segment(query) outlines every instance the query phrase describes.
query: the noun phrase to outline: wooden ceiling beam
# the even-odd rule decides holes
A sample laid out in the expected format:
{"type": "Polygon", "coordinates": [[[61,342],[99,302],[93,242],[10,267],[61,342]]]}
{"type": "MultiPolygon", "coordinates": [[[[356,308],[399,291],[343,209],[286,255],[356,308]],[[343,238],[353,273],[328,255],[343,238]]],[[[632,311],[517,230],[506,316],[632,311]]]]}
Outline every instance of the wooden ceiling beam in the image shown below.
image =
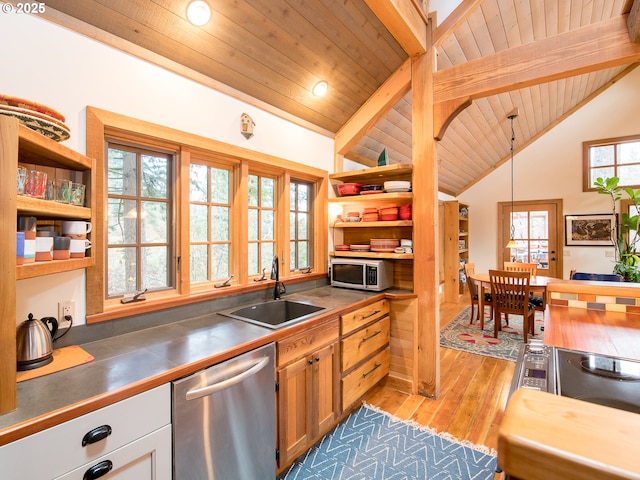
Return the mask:
{"type": "Polygon", "coordinates": [[[636,43],[640,43],[640,0],[635,0],[628,15],[627,24],[629,35],[631,42],[636,43]]]}
{"type": "Polygon", "coordinates": [[[457,27],[466,21],[467,19],[484,0],[463,0],[454,11],[445,18],[441,24],[434,29],[433,38],[434,47],[438,47],[442,41],[448,37],[448,35],[455,31],[457,27]]]}
{"type": "Polygon", "coordinates": [[[627,28],[627,14],[554,36],[441,70],[434,73],[434,96],[437,103],[464,98],[476,99],[612,67],[634,63],[640,61],[640,44],[631,42],[627,28]]]}
{"type": "Polygon", "coordinates": [[[337,132],[335,138],[335,153],[339,155],[345,155],[394,105],[409,91],[411,84],[411,59],[409,58],[387,80],[337,132]]]}
{"type": "Polygon", "coordinates": [[[426,31],[427,33],[426,25],[427,19],[414,2],[410,0],[364,0],[367,5],[383,24],[407,53],[409,56],[413,56],[425,53],[427,47],[426,31]]]}

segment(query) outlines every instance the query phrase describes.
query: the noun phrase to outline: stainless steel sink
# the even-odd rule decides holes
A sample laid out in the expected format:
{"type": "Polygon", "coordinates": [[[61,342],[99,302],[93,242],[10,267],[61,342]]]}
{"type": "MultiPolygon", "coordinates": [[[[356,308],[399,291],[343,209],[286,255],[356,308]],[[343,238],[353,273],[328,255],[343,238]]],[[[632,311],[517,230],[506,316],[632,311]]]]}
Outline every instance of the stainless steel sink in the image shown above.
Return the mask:
{"type": "Polygon", "coordinates": [[[327,309],[306,303],[287,300],[274,300],[235,310],[228,312],[219,312],[223,315],[236,319],[259,325],[267,328],[276,329],[294,322],[298,322],[312,317],[319,312],[327,309]]]}

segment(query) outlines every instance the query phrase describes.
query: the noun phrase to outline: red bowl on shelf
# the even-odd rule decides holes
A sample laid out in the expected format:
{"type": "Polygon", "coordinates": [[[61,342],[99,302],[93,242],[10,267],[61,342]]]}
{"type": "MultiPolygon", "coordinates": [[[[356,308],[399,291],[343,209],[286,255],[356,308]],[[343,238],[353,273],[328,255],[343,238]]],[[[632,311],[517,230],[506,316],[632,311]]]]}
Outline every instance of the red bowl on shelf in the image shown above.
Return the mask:
{"type": "Polygon", "coordinates": [[[362,185],[358,183],[343,183],[341,184],[337,184],[336,187],[339,195],[344,196],[359,195],[362,189],[362,185]]]}

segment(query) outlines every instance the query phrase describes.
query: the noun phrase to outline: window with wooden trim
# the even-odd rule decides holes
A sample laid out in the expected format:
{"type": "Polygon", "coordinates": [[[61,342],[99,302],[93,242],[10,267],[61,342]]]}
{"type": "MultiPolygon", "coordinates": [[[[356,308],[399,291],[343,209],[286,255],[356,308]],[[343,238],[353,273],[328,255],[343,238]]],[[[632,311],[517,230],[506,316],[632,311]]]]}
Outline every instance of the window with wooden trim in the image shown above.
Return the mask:
{"type": "Polygon", "coordinates": [[[231,235],[231,171],[226,168],[211,167],[207,165],[192,163],[190,167],[190,190],[189,194],[190,210],[190,283],[204,282],[230,277],[231,235]]]}
{"type": "Polygon", "coordinates": [[[290,185],[290,232],[289,236],[290,244],[290,270],[293,271],[309,267],[313,267],[313,220],[312,211],[313,185],[307,182],[291,180],[290,185]]]}
{"type": "Polygon", "coordinates": [[[607,178],[616,177],[620,178],[619,186],[640,187],[640,135],[624,137],[583,142],[583,191],[595,191],[594,182],[598,177],[607,178]]]}
{"type": "Polygon", "coordinates": [[[157,291],[175,287],[173,213],[172,185],[173,181],[173,156],[162,152],[122,145],[110,141],[107,150],[107,244],[106,297],[111,298],[142,290],[157,291]]]}
{"type": "Polygon", "coordinates": [[[263,269],[269,272],[274,253],[281,256],[280,280],[310,279],[286,265],[294,241],[298,265],[303,267],[305,248],[316,278],[325,278],[326,271],[327,236],[322,233],[327,223],[327,172],[311,166],[284,160],[261,153],[87,106],[87,155],[96,160],[96,195],[100,195],[93,213],[92,254],[95,264],[87,270],[87,323],[93,323],[225,296],[233,293],[272,288],[269,282],[253,282],[263,269]],[[150,287],[145,301],[121,304],[119,296],[150,287]],[[230,288],[213,288],[226,275],[234,277],[230,288]],[[290,239],[289,213],[296,216],[295,240],[290,239]],[[289,196],[295,189],[298,204],[292,208],[289,196]],[[308,187],[306,208],[301,202],[305,183],[308,187]],[[291,181],[302,186],[291,187],[291,181]]]}
{"type": "Polygon", "coordinates": [[[271,177],[249,174],[248,183],[248,275],[256,275],[271,270],[272,261],[275,254],[276,232],[275,228],[276,222],[276,179],[271,177]]]}

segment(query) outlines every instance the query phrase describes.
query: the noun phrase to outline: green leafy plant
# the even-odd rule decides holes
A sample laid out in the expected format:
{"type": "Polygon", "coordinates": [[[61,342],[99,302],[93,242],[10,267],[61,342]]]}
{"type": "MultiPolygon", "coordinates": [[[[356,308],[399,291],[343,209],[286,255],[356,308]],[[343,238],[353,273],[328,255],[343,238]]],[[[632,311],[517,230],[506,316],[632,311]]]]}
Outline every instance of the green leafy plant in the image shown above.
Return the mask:
{"type": "MultiPolygon", "coordinates": [[[[613,225],[612,238],[615,249],[615,264],[613,272],[622,275],[627,281],[640,283],[640,258],[637,249],[640,244],[640,214],[630,215],[624,211],[620,217],[619,225],[613,225]]],[[[619,186],[619,177],[602,178],[598,176],[594,184],[600,194],[610,195],[613,214],[616,215],[616,203],[622,199],[624,192],[636,207],[636,212],[640,212],[640,190],[633,190],[632,188],[619,186]]]]}

